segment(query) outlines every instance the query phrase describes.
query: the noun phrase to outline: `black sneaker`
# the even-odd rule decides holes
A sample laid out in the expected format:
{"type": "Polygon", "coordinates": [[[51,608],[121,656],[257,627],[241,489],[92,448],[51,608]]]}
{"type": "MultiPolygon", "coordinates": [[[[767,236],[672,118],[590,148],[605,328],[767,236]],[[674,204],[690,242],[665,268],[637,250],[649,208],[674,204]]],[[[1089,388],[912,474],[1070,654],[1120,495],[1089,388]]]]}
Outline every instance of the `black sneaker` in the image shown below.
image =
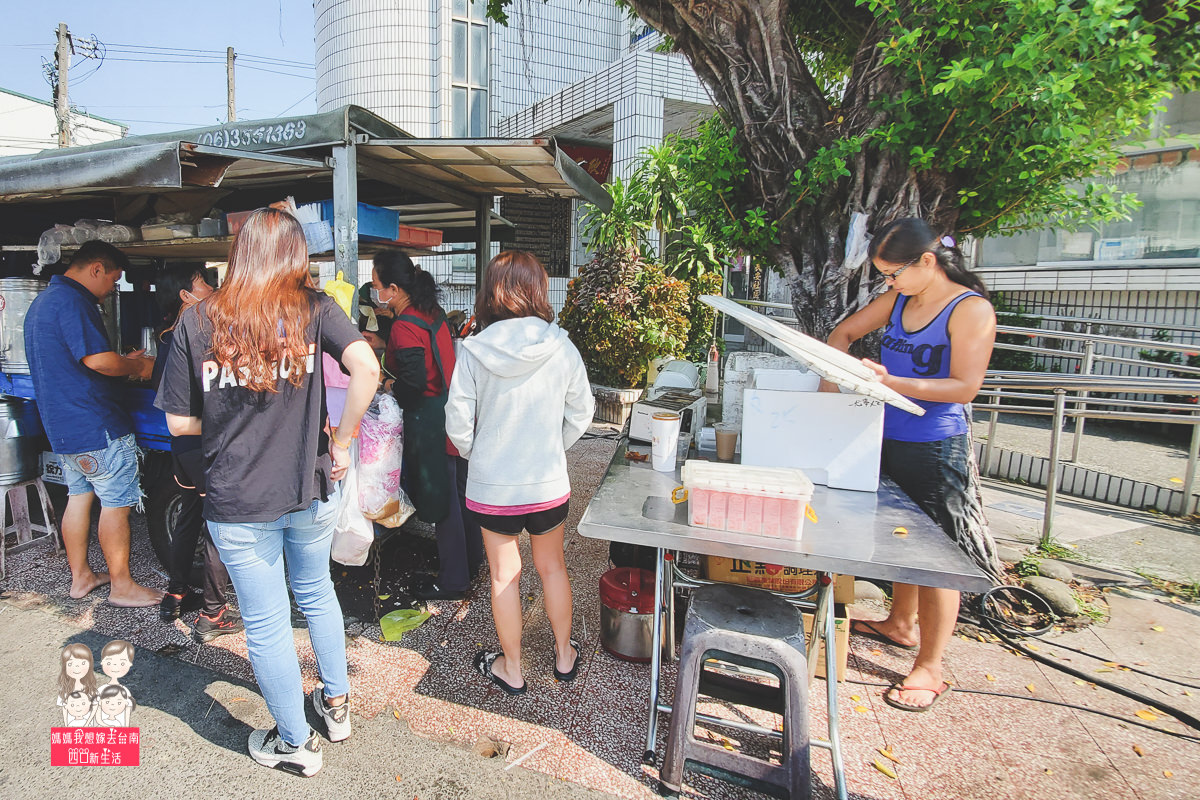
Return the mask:
{"type": "Polygon", "coordinates": [[[201,643],[206,643],[220,636],[241,632],[244,628],[240,615],[228,606],[224,606],[215,617],[210,617],[202,613],[198,615],[194,627],[194,638],[201,643]]]}
{"type": "Polygon", "coordinates": [[[456,591],[445,589],[435,580],[431,578],[427,578],[413,587],[410,593],[413,598],[424,601],[433,600],[458,601],[466,599],[467,593],[465,589],[456,591]]]}
{"type": "Polygon", "coordinates": [[[178,619],[181,613],[189,613],[200,609],[203,604],[203,594],[193,591],[188,591],[180,594],[168,592],[164,594],[160,604],[160,618],[165,622],[170,622],[178,619]]]}
{"type": "Polygon", "coordinates": [[[260,764],[304,777],[310,777],[319,772],[323,764],[323,756],[320,739],[310,727],[308,738],[299,747],[290,745],[281,739],[277,726],[269,730],[256,730],[251,733],[248,740],[249,752],[253,760],[260,764]]]}

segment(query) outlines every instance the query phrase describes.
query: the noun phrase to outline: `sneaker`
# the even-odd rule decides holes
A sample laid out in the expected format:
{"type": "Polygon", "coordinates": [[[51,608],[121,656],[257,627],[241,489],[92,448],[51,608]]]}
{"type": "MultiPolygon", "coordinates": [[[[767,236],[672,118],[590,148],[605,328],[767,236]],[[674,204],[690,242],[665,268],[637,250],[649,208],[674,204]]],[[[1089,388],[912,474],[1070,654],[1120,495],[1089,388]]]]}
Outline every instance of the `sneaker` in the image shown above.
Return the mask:
{"type": "Polygon", "coordinates": [[[319,736],[311,729],[308,737],[303,744],[297,747],[288,744],[282,739],[277,726],[267,730],[255,730],[250,734],[248,742],[249,752],[253,760],[260,764],[304,777],[310,777],[319,772],[323,764],[323,755],[319,736]]]}
{"type": "Polygon", "coordinates": [[[318,715],[325,721],[329,742],[339,742],[348,738],[351,734],[351,723],[349,712],[348,695],[345,702],[337,706],[332,706],[327,703],[324,693],[324,683],[318,683],[312,694],[312,703],[318,715]]]}
{"type": "Polygon", "coordinates": [[[160,603],[160,619],[165,622],[170,622],[179,618],[180,614],[198,610],[203,606],[203,597],[201,593],[193,591],[188,591],[184,593],[165,593],[160,603]]]}
{"type": "Polygon", "coordinates": [[[240,615],[228,606],[224,606],[216,616],[210,617],[203,613],[199,614],[194,625],[194,638],[201,643],[207,643],[220,636],[241,632],[244,628],[240,615]]]}

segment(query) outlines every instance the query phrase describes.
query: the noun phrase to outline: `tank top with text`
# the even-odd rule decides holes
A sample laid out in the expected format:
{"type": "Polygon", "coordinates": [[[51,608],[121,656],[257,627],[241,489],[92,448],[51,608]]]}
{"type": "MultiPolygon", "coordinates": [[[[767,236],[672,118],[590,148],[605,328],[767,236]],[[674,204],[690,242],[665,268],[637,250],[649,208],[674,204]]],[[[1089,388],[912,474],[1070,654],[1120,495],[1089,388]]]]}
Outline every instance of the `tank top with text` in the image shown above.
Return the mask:
{"type": "MultiPolygon", "coordinates": [[[[904,329],[902,318],[909,297],[899,294],[881,339],[881,361],[890,374],[898,377],[936,379],[949,377],[951,347],[948,324],[952,312],[963,299],[982,296],[970,290],[954,298],[924,327],[911,333],[904,329]]],[[[938,441],[967,432],[967,423],[962,403],[935,402],[909,398],[926,411],[922,417],[889,405],[885,406],[884,439],[917,442],[938,441]]]]}

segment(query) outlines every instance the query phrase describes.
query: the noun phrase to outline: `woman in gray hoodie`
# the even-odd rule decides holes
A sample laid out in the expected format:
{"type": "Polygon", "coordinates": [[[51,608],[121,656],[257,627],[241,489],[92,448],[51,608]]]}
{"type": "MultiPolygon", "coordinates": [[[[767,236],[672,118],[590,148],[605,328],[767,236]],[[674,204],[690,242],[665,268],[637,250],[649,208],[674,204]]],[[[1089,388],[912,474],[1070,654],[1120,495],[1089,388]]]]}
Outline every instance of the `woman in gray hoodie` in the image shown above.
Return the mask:
{"type": "Polygon", "coordinates": [[[510,695],[526,692],[521,665],[522,606],[518,587],[522,566],[517,537],[528,529],[536,569],[543,583],[546,610],[555,639],[553,673],[560,682],[575,678],[580,646],[571,638],[572,596],[564,559],[563,540],[570,494],[565,451],[583,435],[593,417],[594,403],[582,358],[563,330],[553,323],[554,313],[547,299],[548,280],[545,270],[532,253],[505,250],[489,262],[475,308],[479,332],[463,341],[446,403],[446,434],[470,465],[465,504],[480,522],[490,568],[493,616],[502,652],[482,650],[475,655],[475,669],[510,695]]]}

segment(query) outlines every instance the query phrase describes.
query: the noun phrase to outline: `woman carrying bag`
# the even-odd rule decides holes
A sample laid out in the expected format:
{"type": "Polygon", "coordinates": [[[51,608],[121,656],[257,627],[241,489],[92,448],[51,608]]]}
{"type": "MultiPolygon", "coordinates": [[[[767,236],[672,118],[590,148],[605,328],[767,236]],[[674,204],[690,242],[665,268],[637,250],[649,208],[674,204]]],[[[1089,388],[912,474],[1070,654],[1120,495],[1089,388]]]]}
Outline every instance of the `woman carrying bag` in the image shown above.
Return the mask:
{"type": "Polygon", "coordinates": [[[284,212],[262,208],[251,215],[231,246],[227,280],[215,293],[181,315],[155,404],[165,412],[172,436],[201,435],[207,486],[203,510],[216,546],[234,584],[247,635],[249,659],[275,727],[250,733],[248,750],[255,762],[308,777],[322,769],[322,741],[307,723],[303,687],[291,620],[288,584],[304,616],[321,680],[312,694],[312,705],[325,724],[330,742],[350,736],[348,671],[343,617],[330,575],[330,550],[338,506],[335,485],[348,470],[350,439],[378,385],[379,364],[343,310],[311,285],[306,242],[299,221],[284,212]],[[349,371],[350,382],[339,429],[328,430],[321,354],[329,353],[349,371]]]}
{"type": "Polygon", "coordinates": [[[384,251],[375,256],[372,274],[372,301],[388,308],[394,316],[384,360],[386,371],[395,377],[384,381],[383,390],[393,394],[404,414],[404,466],[409,494],[420,520],[434,524],[439,556],[439,575],[426,577],[412,589],[411,595],[420,600],[464,600],[472,579],[484,559],[480,528],[465,513],[466,462],[446,437],[445,404],[455,361],[451,330],[438,303],[438,290],[432,276],[415,266],[409,257],[397,251],[384,251]]]}

